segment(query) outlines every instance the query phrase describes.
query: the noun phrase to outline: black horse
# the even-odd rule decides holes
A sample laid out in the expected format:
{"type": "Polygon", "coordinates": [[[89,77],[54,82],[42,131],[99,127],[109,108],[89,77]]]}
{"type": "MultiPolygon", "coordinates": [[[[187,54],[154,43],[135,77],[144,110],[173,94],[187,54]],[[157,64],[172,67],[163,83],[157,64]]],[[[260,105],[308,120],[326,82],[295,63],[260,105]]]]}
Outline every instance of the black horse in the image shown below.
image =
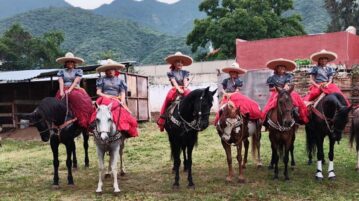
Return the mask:
{"type": "Polygon", "coordinates": [[[359,107],[353,111],[353,116],[351,128],[350,140],[350,144],[352,148],[353,146],[354,140],[356,143],[357,161],[356,169],[359,173],[359,107]]]}
{"type": "Polygon", "coordinates": [[[66,146],[67,157],[66,162],[68,173],[68,184],[73,185],[74,183],[72,173],[72,167],[77,168],[76,148],[74,138],[78,136],[82,130],[84,140],[85,156],[85,166],[88,167],[89,165],[88,152],[88,141],[89,137],[87,132],[83,130],[77,125],[76,120],[71,113],[68,108],[65,102],[57,99],[53,97],[48,97],[43,99],[34,111],[29,115],[24,116],[23,118],[29,119],[31,124],[33,124],[38,130],[40,134],[42,141],[46,142],[50,140],[50,144],[53,154],[54,177],[53,178],[53,187],[57,188],[59,184],[58,167],[59,167],[58,152],[58,147],[61,142],[66,146]],[[73,153],[73,160],[70,159],[73,153]]]}
{"type": "Polygon", "coordinates": [[[173,185],[174,189],[179,187],[179,169],[181,161],[180,156],[181,150],[187,151],[187,158],[184,164],[187,166],[188,176],[188,187],[194,188],[194,185],[192,177],[192,152],[194,147],[197,142],[198,136],[198,132],[203,130],[207,128],[209,124],[209,120],[210,110],[212,106],[213,102],[213,96],[216,92],[216,90],[212,92],[208,87],[204,89],[197,89],[191,92],[178,103],[175,108],[172,116],[166,118],[165,128],[168,134],[171,150],[171,155],[174,161],[175,181],[173,185]]]}
{"type": "Polygon", "coordinates": [[[347,103],[342,95],[337,93],[333,93],[326,96],[319,102],[315,108],[313,108],[309,118],[309,122],[306,126],[307,150],[310,155],[316,151],[317,151],[317,166],[316,179],[321,180],[323,179],[322,168],[322,162],[324,159],[324,155],[323,146],[324,138],[328,135],[330,144],[329,149],[329,154],[328,179],[335,179],[334,166],[333,160],[334,158],[334,146],[337,140],[338,144],[341,139],[343,131],[348,121],[348,115],[352,107],[348,107],[347,103]]]}

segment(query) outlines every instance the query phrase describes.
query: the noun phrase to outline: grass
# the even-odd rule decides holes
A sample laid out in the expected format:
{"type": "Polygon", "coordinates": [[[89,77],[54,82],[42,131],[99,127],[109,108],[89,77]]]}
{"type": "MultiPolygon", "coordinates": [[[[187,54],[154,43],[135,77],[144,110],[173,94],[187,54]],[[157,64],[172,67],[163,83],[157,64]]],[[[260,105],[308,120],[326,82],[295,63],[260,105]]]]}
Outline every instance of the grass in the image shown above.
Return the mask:
{"type": "MultiPolygon", "coordinates": [[[[193,174],[196,190],[187,189],[186,174],[181,173],[180,190],[175,191],[171,188],[174,177],[171,172],[172,163],[170,159],[169,145],[166,134],[158,132],[154,123],[141,124],[141,137],[128,140],[125,149],[125,163],[128,175],[120,178],[120,187],[122,191],[118,196],[112,195],[112,179],[107,179],[104,188],[103,195],[95,195],[98,179],[97,158],[94,142],[91,138],[89,153],[90,157],[90,168],[86,169],[84,167],[82,140],[76,140],[77,145],[79,169],[74,173],[75,187],[68,187],[66,178],[67,174],[65,162],[65,149],[63,145],[60,146],[60,189],[56,190],[51,188],[52,178],[52,153],[48,144],[40,142],[28,142],[9,140],[4,140],[3,145],[0,149],[0,200],[136,200],[337,200],[359,200],[359,173],[355,172],[355,151],[349,148],[347,138],[343,139],[340,145],[335,145],[335,170],[338,178],[333,182],[326,179],[322,182],[315,181],[314,174],[316,169],[316,165],[306,166],[305,138],[302,130],[298,132],[295,144],[295,154],[297,165],[294,170],[290,170],[290,181],[285,182],[283,174],[283,163],[280,163],[280,180],[272,181],[273,171],[264,167],[257,169],[254,165],[253,160],[249,157],[249,164],[245,170],[246,184],[239,184],[236,179],[231,183],[226,183],[227,166],[224,151],[221,145],[220,140],[213,126],[200,133],[198,147],[194,149],[193,174]]],[[[264,164],[268,165],[270,158],[270,144],[268,138],[268,133],[264,132],[262,140],[262,159],[264,164]]],[[[328,146],[326,141],[325,154],[327,156],[328,146]]],[[[326,177],[327,163],[323,168],[326,177]]],[[[238,171],[236,159],[234,165],[238,171]]]]}

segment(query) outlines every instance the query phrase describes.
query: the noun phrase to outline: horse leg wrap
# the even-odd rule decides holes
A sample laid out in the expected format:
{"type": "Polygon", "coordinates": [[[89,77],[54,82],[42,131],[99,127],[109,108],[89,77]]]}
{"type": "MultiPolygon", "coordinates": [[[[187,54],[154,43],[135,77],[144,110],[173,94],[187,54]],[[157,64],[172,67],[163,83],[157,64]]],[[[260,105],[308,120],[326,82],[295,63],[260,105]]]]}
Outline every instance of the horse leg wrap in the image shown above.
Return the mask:
{"type": "Polygon", "coordinates": [[[334,169],[334,165],[333,161],[329,161],[328,172],[328,178],[332,178],[335,177],[334,169]]]}
{"type": "Polygon", "coordinates": [[[317,161],[317,167],[316,178],[322,179],[323,178],[322,169],[322,161],[320,160],[321,161],[317,161]]]}

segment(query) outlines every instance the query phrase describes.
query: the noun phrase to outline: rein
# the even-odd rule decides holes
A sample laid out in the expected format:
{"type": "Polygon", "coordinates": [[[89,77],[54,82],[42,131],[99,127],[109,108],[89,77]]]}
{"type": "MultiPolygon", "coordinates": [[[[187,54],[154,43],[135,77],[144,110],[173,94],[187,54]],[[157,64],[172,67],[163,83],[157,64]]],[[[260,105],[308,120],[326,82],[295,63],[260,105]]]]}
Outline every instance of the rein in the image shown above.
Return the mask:
{"type": "MultiPolygon", "coordinates": [[[[240,142],[244,141],[242,139],[244,135],[244,129],[243,118],[244,118],[241,113],[238,117],[237,115],[237,120],[238,120],[233,127],[231,131],[232,133],[233,129],[240,127],[241,129],[240,133],[241,133],[240,138],[236,143],[229,143],[225,140],[221,140],[226,144],[230,146],[238,146],[239,144],[238,142],[242,143],[240,142]]],[[[218,127],[223,134],[224,130],[219,126],[219,120],[218,123],[218,127]]],[[[231,124],[233,123],[228,122],[227,119],[229,118],[226,118],[226,123],[231,124]]],[[[237,134],[239,134],[239,133],[234,132],[237,134]]]]}
{"type": "MultiPolygon", "coordinates": [[[[278,115],[277,117],[277,121],[275,122],[272,121],[269,117],[267,121],[270,126],[275,129],[281,132],[286,132],[292,129],[292,128],[295,124],[295,120],[292,118],[290,126],[287,127],[285,126],[280,125],[279,121],[278,120],[278,115]]],[[[277,104],[278,112],[281,117],[283,113],[283,112],[281,108],[277,102],[277,104]]],[[[277,97],[279,100],[279,93],[278,91],[278,97],[277,97]]]]}

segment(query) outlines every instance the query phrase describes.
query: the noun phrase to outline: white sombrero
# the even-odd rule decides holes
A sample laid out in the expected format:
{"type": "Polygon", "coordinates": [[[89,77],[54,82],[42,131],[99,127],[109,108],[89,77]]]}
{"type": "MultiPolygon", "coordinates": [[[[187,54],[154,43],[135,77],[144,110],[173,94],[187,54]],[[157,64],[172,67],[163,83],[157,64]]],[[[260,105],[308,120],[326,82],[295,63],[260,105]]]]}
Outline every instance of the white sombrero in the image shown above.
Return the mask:
{"type": "Polygon", "coordinates": [[[286,59],[280,58],[272,60],[271,60],[266,63],[267,68],[274,70],[278,66],[283,66],[285,67],[287,71],[293,71],[296,67],[296,63],[294,61],[286,59]]]}
{"type": "Polygon", "coordinates": [[[75,57],[73,53],[69,52],[67,52],[64,57],[57,58],[56,61],[57,63],[64,64],[68,61],[72,61],[78,64],[82,64],[84,61],[83,59],[79,57],[75,57]]]}
{"type": "Polygon", "coordinates": [[[328,58],[328,62],[335,61],[333,60],[337,59],[337,54],[333,52],[325,50],[326,49],[324,49],[319,52],[313,53],[310,57],[311,60],[317,62],[318,62],[320,58],[328,58]]]}
{"type": "Polygon", "coordinates": [[[231,64],[231,66],[230,67],[226,67],[222,68],[222,72],[227,73],[233,72],[237,72],[239,74],[244,74],[248,71],[242,68],[240,68],[239,64],[235,62],[236,63],[231,64]]]}
{"type": "Polygon", "coordinates": [[[181,61],[183,65],[184,66],[188,66],[192,64],[193,60],[190,56],[182,54],[181,52],[176,52],[175,54],[167,56],[165,59],[165,61],[169,64],[173,64],[177,61],[181,61]]]}
{"type": "Polygon", "coordinates": [[[118,63],[110,59],[106,60],[105,64],[102,65],[96,68],[96,72],[106,72],[104,71],[112,69],[115,70],[120,70],[126,67],[125,66],[125,65],[118,63]]]}

